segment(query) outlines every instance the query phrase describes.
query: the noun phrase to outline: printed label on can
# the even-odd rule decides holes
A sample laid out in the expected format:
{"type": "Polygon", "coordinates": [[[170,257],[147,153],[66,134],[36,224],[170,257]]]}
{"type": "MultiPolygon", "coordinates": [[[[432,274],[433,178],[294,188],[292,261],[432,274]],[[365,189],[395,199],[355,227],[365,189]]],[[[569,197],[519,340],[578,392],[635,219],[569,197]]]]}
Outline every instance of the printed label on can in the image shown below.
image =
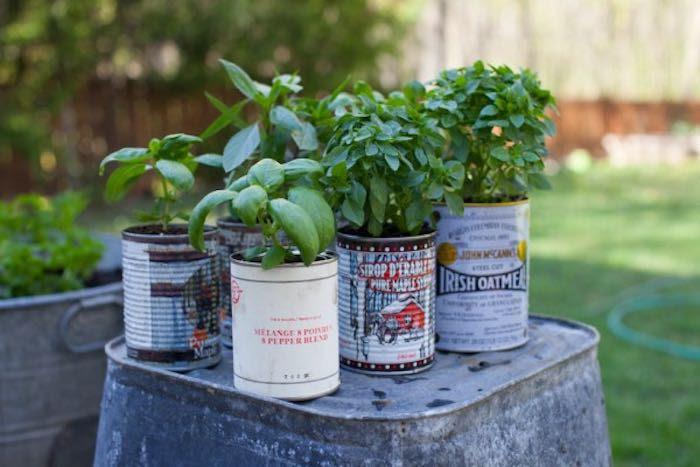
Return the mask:
{"type": "Polygon", "coordinates": [[[220,266],[220,282],[221,286],[220,295],[220,303],[221,339],[222,343],[228,347],[232,347],[231,314],[231,292],[229,288],[230,280],[230,256],[234,253],[262,244],[264,239],[260,231],[246,226],[243,224],[223,222],[218,224],[219,228],[219,238],[218,247],[220,266]]]}
{"type": "Polygon", "coordinates": [[[219,302],[218,259],[214,252],[215,244],[213,240],[207,242],[207,253],[198,253],[186,244],[156,244],[123,240],[123,264],[125,332],[129,356],[137,359],[165,363],[196,361],[208,359],[219,355],[219,325],[217,313],[219,302]]]}
{"type": "Polygon", "coordinates": [[[231,264],[231,286],[235,291],[233,305],[234,381],[237,388],[282,398],[301,399],[327,393],[339,385],[337,291],[337,264],[335,260],[330,264],[317,267],[318,277],[299,279],[294,276],[295,270],[289,271],[290,279],[266,280],[264,271],[251,275],[250,267],[231,264]]]}
{"type": "Polygon", "coordinates": [[[489,205],[466,205],[464,215],[460,217],[450,214],[445,206],[435,208],[439,215],[437,238],[437,269],[436,304],[437,308],[436,329],[439,349],[469,352],[506,349],[521,345],[527,340],[528,312],[528,255],[529,205],[527,201],[489,205]]]}
{"type": "Polygon", "coordinates": [[[428,367],[432,364],[434,354],[434,287],[435,255],[434,240],[432,236],[421,237],[417,240],[405,239],[398,242],[382,241],[355,242],[339,235],[337,246],[339,258],[339,287],[340,347],[341,363],[349,368],[372,373],[412,373],[428,367]]]}

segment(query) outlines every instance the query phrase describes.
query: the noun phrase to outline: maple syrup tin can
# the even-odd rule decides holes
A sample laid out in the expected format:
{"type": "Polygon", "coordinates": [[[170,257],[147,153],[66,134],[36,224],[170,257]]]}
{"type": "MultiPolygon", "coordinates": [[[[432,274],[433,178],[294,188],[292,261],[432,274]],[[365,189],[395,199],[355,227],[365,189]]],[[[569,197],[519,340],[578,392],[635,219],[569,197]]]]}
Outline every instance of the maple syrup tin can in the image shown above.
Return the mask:
{"type": "Polygon", "coordinates": [[[434,361],[435,341],[435,323],[434,319],[435,299],[435,233],[407,237],[381,238],[363,237],[338,232],[336,248],[339,258],[339,308],[340,360],[343,367],[364,373],[391,375],[416,373],[428,369],[434,361]]]}
{"type": "Polygon", "coordinates": [[[233,321],[234,386],[238,389],[262,395],[288,400],[308,400],[334,392],[340,385],[338,350],[337,278],[338,263],[336,255],[327,251],[308,267],[301,263],[286,263],[268,270],[263,270],[260,263],[244,261],[237,255],[231,256],[231,294],[233,321]]]}
{"type": "Polygon", "coordinates": [[[128,228],[122,232],[122,263],[123,267],[125,335],[128,357],[170,370],[182,371],[211,366],[220,361],[219,300],[219,263],[217,248],[217,233],[215,228],[207,227],[205,231],[205,252],[195,251],[190,245],[185,226],[172,226],[182,229],[183,233],[158,235],[147,233],[143,227],[128,228]]]}
{"type": "Polygon", "coordinates": [[[260,230],[235,221],[230,218],[225,218],[217,220],[218,234],[218,245],[220,270],[220,306],[219,313],[221,325],[221,343],[230,348],[232,347],[232,333],[231,324],[232,320],[230,286],[230,255],[252,247],[263,244],[263,237],[260,230]]]}
{"type": "Polygon", "coordinates": [[[528,338],[528,278],[529,200],[512,202],[485,204],[465,204],[464,215],[460,217],[450,214],[445,206],[435,206],[439,219],[437,226],[437,284],[436,315],[437,349],[461,352],[474,352],[510,349],[524,344],[528,338]]]}

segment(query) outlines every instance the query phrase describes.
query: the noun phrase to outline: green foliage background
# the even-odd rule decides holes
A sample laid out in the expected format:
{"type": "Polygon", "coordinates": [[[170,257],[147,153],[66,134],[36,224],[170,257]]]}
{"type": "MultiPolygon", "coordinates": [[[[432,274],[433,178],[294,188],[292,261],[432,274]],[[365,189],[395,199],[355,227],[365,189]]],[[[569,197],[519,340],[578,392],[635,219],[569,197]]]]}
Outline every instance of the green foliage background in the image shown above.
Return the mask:
{"type": "Polygon", "coordinates": [[[90,81],[107,82],[115,86],[137,81],[151,89],[194,92],[224,84],[226,79],[217,62],[222,57],[234,60],[259,80],[267,81],[279,70],[298,72],[303,76],[307,92],[329,90],[349,74],[375,81],[378,58],[394,51],[404,26],[390,8],[394,2],[379,3],[368,0],[311,0],[288,2],[268,0],[73,0],[0,0],[0,159],[12,153],[32,158],[48,148],[60,154],[61,137],[51,133],[62,106],[90,81]]]}

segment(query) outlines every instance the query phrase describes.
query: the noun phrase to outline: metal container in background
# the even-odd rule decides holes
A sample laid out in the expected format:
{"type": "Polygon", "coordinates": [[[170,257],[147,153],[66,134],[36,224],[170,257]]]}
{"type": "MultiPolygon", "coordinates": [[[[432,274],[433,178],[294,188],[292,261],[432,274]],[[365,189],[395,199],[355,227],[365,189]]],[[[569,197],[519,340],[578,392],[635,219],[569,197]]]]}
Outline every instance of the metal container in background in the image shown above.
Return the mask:
{"type": "Polygon", "coordinates": [[[286,263],[269,270],[263,270],[261,264],[242,260],[234,255],[231,259],[231,280],[233,319],[234,383],[236,388],[261,395],[290,400],[308,400],[334,392],[340,384],[338,354],[337,271],[337,257],[331,253],[324,253],[308,267],[301,263],[286,263]]]}
{"type": "Polygon", "coordinates": [[[427,369],[433,364],[435,345],[435,324],[434,320],[435,300],[435,233],[406,237],[384,238],[364,237],[338,232],[336,248],[339,259],[339,313],[340,361],[343,366],[353,370],[373,374],[399,374],[416,373],[427,369]]]}
{"type": "Polygon", "coordinates": [[[110,360],[102,406],[95,461],[95,467],[198,465],[213,467],[243,465],[492,466],[609,466],[611,462],[604,401],[596,352],[599,337],[594,329],[577,322],[534,316],[530,319],[531,341],[515,350],[474,354],[444,353],[427,375],[397,375],[380,378],[341,370],[342,386],[336,393],[304,403],[294,403],[243,392],[232,387],[232,353],[224,349],[224,362],[212,369],[196,370],[184,376],[154,368],[126,358],[123,340],[115,340],[105,348],[110,360]]]}
{"type": "Polygon", "coordinates": [[[217,250],[217,230],[211,226],[204,229],[205,252],[195,251],[190,245],[185,226],[171,226],[183,230],[182,234],[151,234],[148,226],[126,228],[122,233],[125,338],[129,357],[175,371],[183,371],[214,365],[220,361],[219,301],[219,264],[217,250]]]}
{"type": "Polygon", "coordinates": [[[527,200],[513,202],[478,204],[465,204],[464,216],[453,216],[444,205],[435,207],[439,217],[437,225],[437,254],[436,347],[441,350],[469,352],[510,349],[524,344],[528,338],[528,270],[529,204],[527,200]]]}
{"type": "Polygon", "coordinates": [[[231,308],[230,275],[230,259],[231,255],[248,248],[263,244],[264,240],[261,232],[256,228],[249,227],[229,217],[217,220],[217,226],[219,230],[218,241],[218,246],[220,270],[220,308],[219,312],[221,327],[221,343],[228,347],[232,347],[232,334],[231,323],[232,319],[231,308]]]}
{"type": "Polygon", "coordinates": [[[63,466],[90,465],[93,458],[102,391],[106,369],[106,359],[103,349],[105,343],[123,332],[121,271],[119,238],[111,235],[98,235],[106,247],[91,283],[84,289],[70,292],[0,300],[0,430],[0,465],[4,467],[63,466]]]}

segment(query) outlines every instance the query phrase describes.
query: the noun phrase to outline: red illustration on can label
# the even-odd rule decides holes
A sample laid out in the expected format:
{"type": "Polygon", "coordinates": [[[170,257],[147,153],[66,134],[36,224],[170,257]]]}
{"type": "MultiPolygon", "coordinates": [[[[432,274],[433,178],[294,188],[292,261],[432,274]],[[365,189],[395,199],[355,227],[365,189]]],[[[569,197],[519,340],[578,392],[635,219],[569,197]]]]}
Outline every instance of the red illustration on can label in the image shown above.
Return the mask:
{"type": "Polygon", "coordinates": [[[352,368],[368,372],[403,373],[414,372],[432,365],[434,350],[434,309],[435,291],[434,287],[435,253],[433,237],[416,240],[409,240],[390,243],[386,242],[356,242],[339,239],[338,246],[340,279],[339,283],[340,341],[341,363],[352,368]]]}

